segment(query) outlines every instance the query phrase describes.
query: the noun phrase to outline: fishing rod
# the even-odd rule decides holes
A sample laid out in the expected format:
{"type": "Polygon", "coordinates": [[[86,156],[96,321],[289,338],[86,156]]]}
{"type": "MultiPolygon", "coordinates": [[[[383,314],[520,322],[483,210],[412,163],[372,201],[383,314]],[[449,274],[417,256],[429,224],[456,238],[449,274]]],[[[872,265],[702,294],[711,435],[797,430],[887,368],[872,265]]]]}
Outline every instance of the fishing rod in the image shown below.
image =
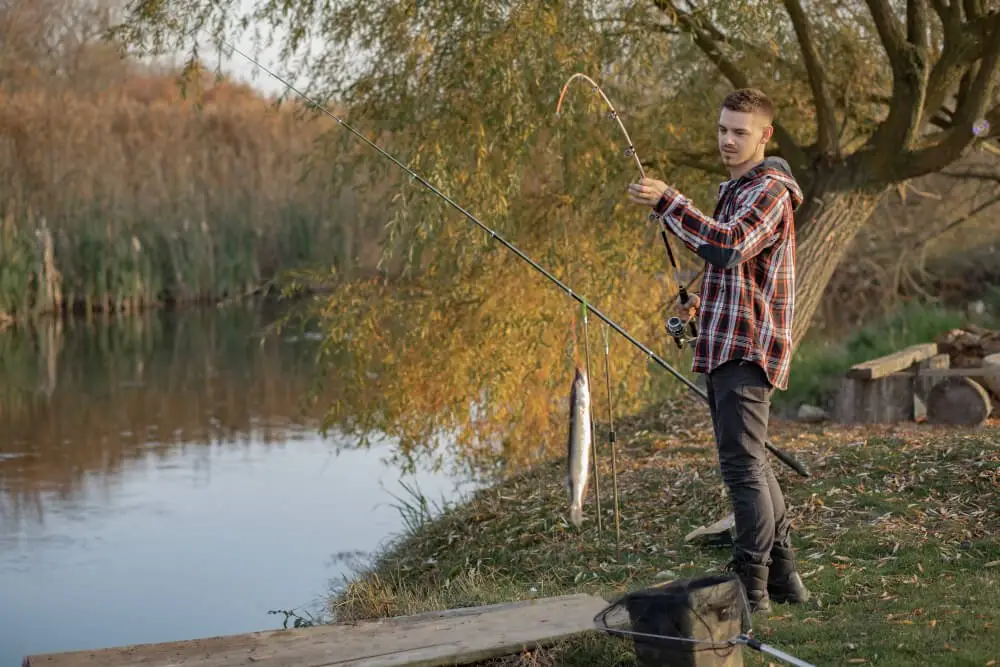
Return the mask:
{"type": "MultiPolygon", "coordinates": [[[[675,369],[648,347],[636,339],[620,326],[540,265],[485,224],[422,177],[322,105],[316,102],[256,60],[225,40],[220,40],[221,44],[227,47],[281,83],[304,100],[329,117],[400,168],[462,214],[471,221],[556,285],[662,367],[708,403],[708,394],[675,369]]],[[[804,477],[811,475],[803,465],[787,453],[773,446],[770,442],[766,440],[765,447],[784,463],[804,477]]]]}
{"type": "MultiPolygon", "coordinates": [[[[615,106],[597,83],[584,73],[578,72],[570,76],[563,86],[556,107],[556,115],[558,116],[570,84],[577,78],[587,82],[609,108],[608,118],[616,123],[627,141],[628,145],[624,152],[626,157],[634,158],[641,180],[645,178],[645,173],[634,144],[615,106]]],[[[675,316],[669,318],[666,327],[667,332],[674,340],[679,350],[687,343],[693,344],[697,337],[697,327],[694,321],[690,319],[689,326],[692,337],[684,338],[684,322],[679,318],[675,316]]],[[[667,235],[665,229],[661,226],[660,234],[664,244],[669,262],[673,269],[675,281],[678,286],[678,296],[682,307],[690,301],[687,289],[680,277],[680,270],[667,235]]]]}

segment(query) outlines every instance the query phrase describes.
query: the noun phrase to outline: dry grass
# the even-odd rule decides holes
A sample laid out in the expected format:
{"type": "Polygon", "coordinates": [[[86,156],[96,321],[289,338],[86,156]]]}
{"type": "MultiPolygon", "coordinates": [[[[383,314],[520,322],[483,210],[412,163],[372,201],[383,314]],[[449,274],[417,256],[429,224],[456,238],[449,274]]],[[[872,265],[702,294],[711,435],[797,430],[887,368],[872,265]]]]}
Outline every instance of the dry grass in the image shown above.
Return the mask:
{"type": "Polygon", "coordinates": [[[291,106],[274,107],[248,87],[206,77],[201,95],[184,98],[172,75],[136,75],[93,92],[41,87],[0,95],[0,222],[0,262],[0,312],[15,316],[70,307],[128,310],[168,300],[214,299],[253,290],[282,270],[314,262],[342,266],[352,261],[367,240],[360,232],[345,189],[358,186],[358,178],[335,178],[338,157],[318,143],[334,121],[297,118],[291,106]],[[310,164],[304,161],[311,154],[321,158],[310,164]]]}

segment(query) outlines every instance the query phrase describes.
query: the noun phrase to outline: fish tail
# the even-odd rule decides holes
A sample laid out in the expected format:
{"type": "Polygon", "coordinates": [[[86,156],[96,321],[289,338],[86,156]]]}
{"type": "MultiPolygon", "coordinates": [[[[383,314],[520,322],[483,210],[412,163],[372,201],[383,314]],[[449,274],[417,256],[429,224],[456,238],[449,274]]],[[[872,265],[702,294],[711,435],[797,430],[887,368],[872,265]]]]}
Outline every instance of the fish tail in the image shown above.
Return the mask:
{"type": "Polygon", "coordinates": [[[570,519],[574,526],[578,527],[582,524],[583,516],[583,511],[581,506],[576,504],[572,504],[570,508],[570,519]]]}

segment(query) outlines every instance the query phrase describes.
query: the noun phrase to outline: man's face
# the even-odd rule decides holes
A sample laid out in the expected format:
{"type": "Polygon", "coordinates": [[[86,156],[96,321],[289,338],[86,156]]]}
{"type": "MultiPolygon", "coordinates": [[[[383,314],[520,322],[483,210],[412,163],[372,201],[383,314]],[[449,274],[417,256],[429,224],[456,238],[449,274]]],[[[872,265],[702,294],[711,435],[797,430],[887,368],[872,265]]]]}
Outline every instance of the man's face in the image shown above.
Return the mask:
{"type": "Polygon", "coordinates": [[[767,118],[763,115],[736,111],[725,108],[721,110],[718,126],[718,144],[723,165],[729,169],[744,163],[756,157],[758,153],[770,138],[773,131],[767,118]]]}

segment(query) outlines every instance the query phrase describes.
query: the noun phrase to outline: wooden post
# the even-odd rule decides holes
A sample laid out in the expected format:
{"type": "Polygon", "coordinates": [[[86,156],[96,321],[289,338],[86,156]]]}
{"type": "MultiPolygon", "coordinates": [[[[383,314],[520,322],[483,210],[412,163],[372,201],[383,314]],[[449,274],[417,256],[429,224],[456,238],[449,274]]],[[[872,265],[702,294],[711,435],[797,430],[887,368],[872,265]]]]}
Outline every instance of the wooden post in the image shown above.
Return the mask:
{"type": "Polygon", "coordinates": [[[726,641],[742,634],[746,611],[743,588],[737,577],[730,575],[719,575],[693,580],[676,581],[628,595],[626,604],[630,619],[632,632],[653,635],[662,639],[634,636],[634,645],[638,664],[644,667],[742,667],[743,663],[740,645],[724,645],[726,641]]]}
{"type": "Polygon", "coordinates": [[[902,421],[910,421],[914,419],[914,377],[905,375],[894,375],[870,380],[845,376],[841,378],[834,407],[834,419],[841,424],[865,424],[894,423],[902,421]]]}
{"type": "Polygon", "coordinates": [[[914,385],[913,404],[913,416],[916,421],[924,421],[927,417],[926,402],[931,390],[942,378],[937,375],[921,375],[922,372],[933,369],[948,369],[950,365],[950,356],[946,354],[938,354],[916,364],[917,374],[914,385]]]}
{"type": "Polygon", "coordinates": [[[938,354],[938,348],[936,343],[914,345],[894,353],[855,365],[841,378],[834,406],[833,414],[835,421],[843,424],[888,423],[914,420],[914,403],[915,384],[913,376],[899,373],[938,354]]]}

